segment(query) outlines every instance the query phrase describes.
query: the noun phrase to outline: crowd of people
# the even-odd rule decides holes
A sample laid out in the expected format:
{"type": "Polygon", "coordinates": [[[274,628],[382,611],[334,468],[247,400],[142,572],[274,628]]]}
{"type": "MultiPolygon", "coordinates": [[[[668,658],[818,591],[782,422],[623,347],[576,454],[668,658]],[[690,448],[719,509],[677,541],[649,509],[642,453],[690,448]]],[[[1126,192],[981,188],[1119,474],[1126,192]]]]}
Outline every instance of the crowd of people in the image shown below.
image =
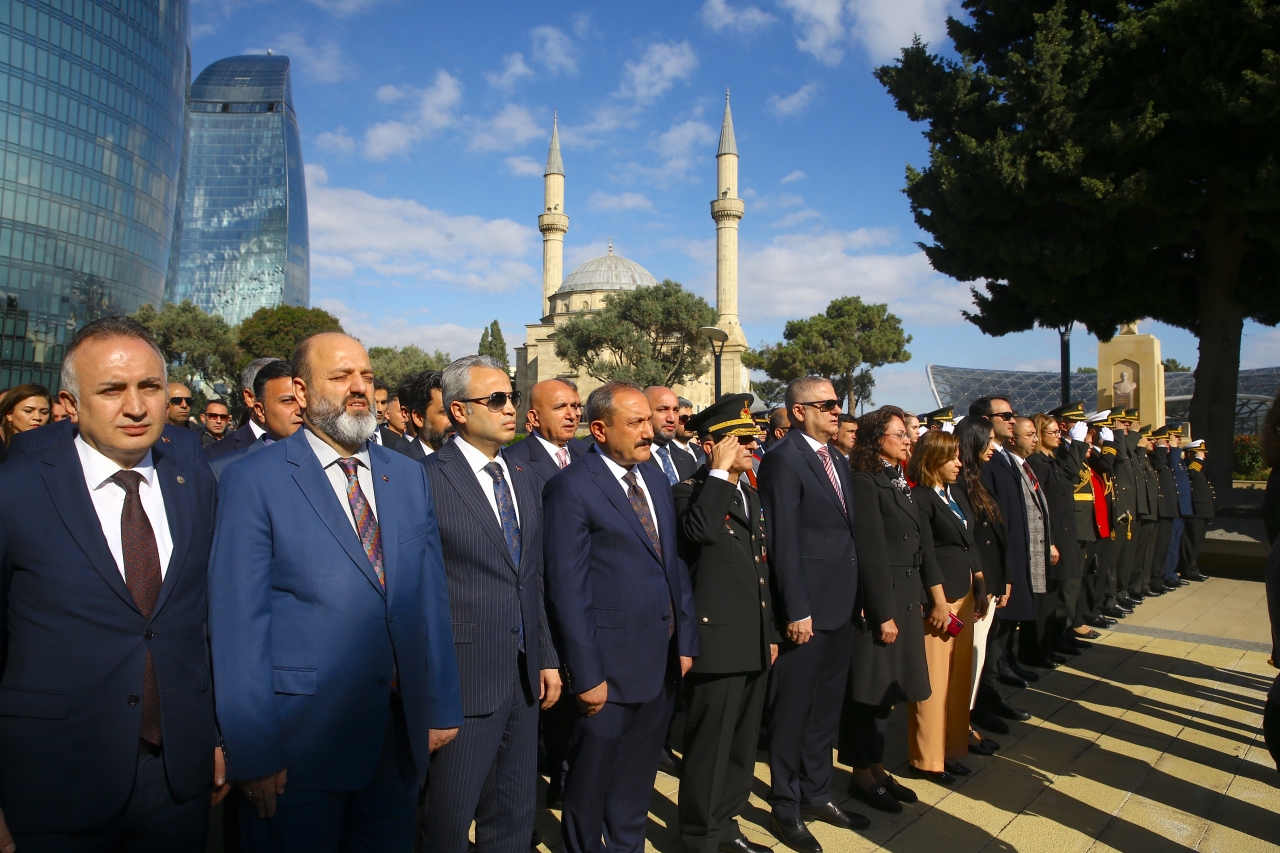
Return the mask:
{"type": "Polygon", "coordinates": [[[1010,721],[1030,719],[1007,696],[1077,655],[1145,600],[1204,579],[1196,560],[1214,506],[1200,441],[1185,444],[1178,425],[1142,426],[1134,409],[1086,413],[1080,403],[1027,415],[999,395],[918,416],[888,405],[854,418],[821,376],[790,381],[782,407],[755,413],[751,394],[726,395],[700,412],[670,389],[611,380],[582,400],[572,380],[545,380],[530,390],[525,424],[516,424],[523,397],[500,362],[472,355],[387,387],[357,340],[332,332],[303,340],[290,360],[257,358],[240,375],[245,420],[234,429],[228,400],[210,400],[195,421],[191,388],[167,381],[165,361],[146,329],[118,316],[87,323],[66,348],[59,393],[23,384],[0,398],[6,464],[0,467],[0,638],[0,851],[203,851],[214,805],[228,851],[524,851],[537,842],[537,808],[559,808],[566,851],[642,851],[656,772],[679,775],[678,830],[690,851],[764,852],[740,830],[760,751],[768,752],[770,831],[792,851],[822,853],[808,821],[860,830],[872,819],[837,802],[893,813],[919,796],[884,766],[890,711],[906,704],[910,776],[952,786],[971,754],[993,755],[1010,721]],[[834,756],[852,771],[846,794],[832,791],[834,756]]]}

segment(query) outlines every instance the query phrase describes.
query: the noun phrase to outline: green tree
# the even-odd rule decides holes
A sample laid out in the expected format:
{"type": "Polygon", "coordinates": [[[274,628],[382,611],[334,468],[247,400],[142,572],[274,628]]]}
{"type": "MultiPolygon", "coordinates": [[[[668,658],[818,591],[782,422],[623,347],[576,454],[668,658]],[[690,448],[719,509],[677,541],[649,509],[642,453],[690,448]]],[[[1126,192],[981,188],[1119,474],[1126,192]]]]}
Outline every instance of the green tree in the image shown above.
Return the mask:
{"type": "MultiPolygon", "coordinates": [[[[1082,0],[964,0],[969,19],[947,23],[959,62],[930,54],[918,40],[896,62],[875,72],[903,113],[926,124],[930,163],[922,169],[907,168],[907,193],[918,225],[934,238],[924,249],[935,269],[962,281],[982,282],[985,292],[973,289],[977,311],[965,315],[987,334],[1000,335],[1033,327],[1066,328],[1075,320],[1106,341],[1121,323],[1149,317],[1190,330],[1201,342],[1191,414],[1194,432],[1218,448],[1231,444],[1242,328],[1246,317],[1273,326],[1280,318],[1280,173],[1275,156],[1280,141],[1280,5],[1262,0],[1152,0],[1111,4],[1082,0]]],[[[1210,454],[1208,472],[1219,486],[1230,481],[1230,455],[1210,454]]]]}
{"type": "Polygon", "coordinates": [[[260,309],[241,323],[236,330],[238,346],[241,352],[240,367],[257,358],[268,357],[290,359],[298,343],[312,335],[325,332],[343,332],[342,326],[336,317],[322,309],[280,305],[275,307],[260,309]]]}
{"type": "Polygon", "coordinates": [[[442,370],[451,360],[450,355],[439,350],[429,353],[414,345],[408,345],[402,348],[388,347],[370,347],[368,351],[375,375],[387,382],[392,389],[396,388],[405,376],[429,370],[442,370]]]}
{"type": "Polygon", "coordinates": [[[656,285],[615,292],[606,298],[605,307],[597,313],[581,312],[557,329],[555,335],[555,353],[574,371],[583,371],[602,381],[617,379],[633,381],[643,386],[654,385],[673,386],[706,373],[709,363],[710,343],[698,334],[698,328],[713,324],[717,316],[715,310],[702,298],[685,290],[679,283],[667,279],[656,285]]]}
{"type": "Polygon", "coordinates": [[[1166,372],[1189,372],[1193,369],[1174,358],[1170,357],[1163,360],[1163,364],[1166,372]]]}
{"type": "Polygon", "coordinates": [[[751,381],[751,391],[757,397],[757,402],[766,407],[772,409],[783,404],[785,392],[785,383],[771,379],[751,381]]]}
{"type": "Polygon", "coordinates": [[[1078,374],[1096,374],[1097,371],[1096,367],[1086,366],[1078,366],[1075,372],[1078,374]]]}
{"type": "Polygon", "coordinates": [[[887,304],[865,304],[857,295],[834,299],[824,313],[802,320],[787,321],[781,343],[761,346],[757,351],[744,354],[744,363],[750,367],[764,370],[771,378],[785,382],[807,375],[821,375],[831,380],[838,398],[843,401],[852,395],[850,410],[861,400],[868,401],[874,382],[869,370],[890,363],[906,362],[912,357],[905,347],[913,338],[903,333],[900,318],[888,312],[887,304]]]}
{"type": "Polygon", "coordinates": [[[498,322],[496,318],[482,333],[479,343],[478,354],[491,356],[501,363],[505,369],[509,369],[509,363],[505,341],[498,322]]]}
{"type": "MultiPolygon", "coordinates": [[[[220,316],[207,314],[189,300],[179,304],[167,304],[158,312],[147,302],[131,316],[148,329],[155,338],[168,364],[169,379],[197,389],[203,381],[212,391],[212,386],[220,382],[232,388],[239,355],[231,328],[220,316]]],[[[207,399],[211,394],[196,392],[207,399]]]]}

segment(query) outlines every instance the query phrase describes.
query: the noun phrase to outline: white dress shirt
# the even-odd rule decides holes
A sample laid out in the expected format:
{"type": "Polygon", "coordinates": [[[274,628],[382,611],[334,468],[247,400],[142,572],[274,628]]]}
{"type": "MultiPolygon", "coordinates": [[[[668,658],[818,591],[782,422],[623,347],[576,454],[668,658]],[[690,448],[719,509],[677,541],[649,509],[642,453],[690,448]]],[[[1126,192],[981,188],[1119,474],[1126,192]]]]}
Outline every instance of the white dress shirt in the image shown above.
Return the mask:
{"type": "MultiPolygon", "coordinates": [[[[739,474],[738,480],[736,484],[738,490],[742,498],[743,502],[744,512],[750,513],[750,502],[743,485],[746,478],[744,474],[739,474]]],[[[729,480],[729,472],[721,469],[709,469],[709,477],[727,481],[729,480]]]]}
{"type": "Polygon", "coordinates": [[[259,426],[256,422],[249,418],[248,422],[255,441],[267,433],[264,427],[259,426]]]}
{"type": "MultiPolygon", "coordinates": [[[[78,433],[74,442],[92,502],[109,549],[121,574],[126,580],[123,553],[121,519],[124,507],[125,489],[109,479],[124,468],[89,445],[78,433]]],[[[142,461],[131,469],[144,476],[139,489],[142,506],[152,528],[158,551],[162,580],[165,576],[173,549],[173,544],[162,493],[151,454],[149,450],[142,461]]]]}
{"type": "Polygon", "coordinates": [[[472,470],[498,521],[500,528],[502,521],[495,492],[495,480],[483,469],[492,461],[497,462],[502,469],[516,514],[517,525],[519,522],[519,509],[514,486],[510,474],[510,469],[500,452],[493,460],[488,459],[483,452],[471,445],[464,438],[458,437],[456,443],[464,458],[472,470]]]}
{"type": "Polygon", "coordinates": [[[560,461],[559,452],[563,450],[568,460],[567,464],[572,462],[573,458],[567,449],[567,446],[563,448],[559,447],[543,438],[538,432],[533,432],[535,437],[547,451],[551,458],[559,467],[560,461]]]}
{"type": "Polygon", "coordinates": [[[628,469],[615,462],[601,450],[599,454],[606,464],[609,470],[619,482],[624,492],[628,491],[628,484],[622,480],[629,470],[636,471],[636,481],[649,508],[650,515],[654,522],[655,534],[660,541],[659,525],[654,508],[654,502],[650,493],[642,471],[638,470],[639,466],[628,469]]]}
{"type": "Polygon", "coordinates": [[[816,452],[821,448],[825,448],[828,446],[819,442],[804,432],[798,430],[800,434],[813,450],[816,452]]]}
{"type": "MultiPolygon", "coordinates": [[[[337,451],[312,432],[310,428],[303,427],[309,446],[317,457],[348,519],[358,534],[359,530],[351,507],[347,492],[347,477],[337,462],[341,458],[337,451]]],[[[373,477],[368,449],[366,444],[353,457],[357,462],[357,480],[376,521],[377,517],[376,497],[373,477]]]]}

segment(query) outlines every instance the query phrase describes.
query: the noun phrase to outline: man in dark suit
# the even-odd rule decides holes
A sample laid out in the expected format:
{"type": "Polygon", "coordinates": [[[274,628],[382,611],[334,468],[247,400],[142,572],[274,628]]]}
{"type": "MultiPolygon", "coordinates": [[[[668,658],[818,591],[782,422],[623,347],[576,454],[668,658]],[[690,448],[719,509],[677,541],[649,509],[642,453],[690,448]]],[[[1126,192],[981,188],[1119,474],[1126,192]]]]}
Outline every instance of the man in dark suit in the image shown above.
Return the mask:
{"type": "Polygon", "coordinates": [[[747,841],[735,819],[746,808],[751,787],[769,669],[777,655],[780,638],[774,620],[764,524],[759,494],[748,484],[758,430],[750,414],[752,394],[727,395],[687,423],[702,436],[702,450],[709,463],[673,488],[681,553],[689,567],[696,608],[700,653],[684,683],[686,713],[683,772],[678,803],[681,837],[694,853],[765,853],[769,848],[747,841]]]}
{"type": "Polygon", "coordinates": [[[699,466],[707,464],[707,456],[698,442],[698,436],[689,426],[690,421],[695,417],[693,403],[686,398],[678,397],[678,415],[676,427],[672,442],[676,448],[692,456],[699,466]]]}
{"type": "Polygon", "coordinates": [[[660,386],[651,386],[644,391],[652,412],[653,444],[649,464],[663,473],[671,486],[689,477],[698,469],[699,465],[691,454],[674,445],[674,437],[678,426],[679,398],[668,388],[660,386]]]}
{"type": "Polygon", "coordinates": [[[1214,493],[1213,488],[1204,470],[1206,447],[1203,440],[1195,440],[1187,446],[1188,459],[1186,468],[1191,491],[1193,514],[1185,520],[1178,571],[1183,579],[1202,582],[1208,579],[1198,568],[1198,557],[1205,538],[1208,521],[1215,518],[1214,493]]]}
{"type": "Polygon", "coordinates": [[[220,441],[205,448],[206,458],[211,461],[221,456],[229,454],[247,447],[263,435],[266,427],[255,419],[253,405],[254,401],[253,388],[257,372],[265,365],[278,359],[266,357],[253,360],[241,371],[240,378],[243,400],[247,410],[247,417],[240,427],[220,441]]]}
{"type": "Polygon", "coordinates": [[[548,482],[544,496],[546,595],[548,614],[566,678],[566,689],[576,695],[580,713],[571,738],[562,825],[567,853],[603,850],[602,835],[609,850],[643,851],[647,813],[661,748],[681,676],[691,667],[697,650],[693,600],[686,567],[679,556],[672,493],[660,471],[646,465],[653,436],[650,405],[641,389],[630,382],[607,382],[588,397],[585,415],[597,447],[548,482]]]}
{"type": "Polygon", "coordinates": [[[850,829],[867,823],[831,802],[832,746],[836,737],[854,640],[854,616],[858,611],[859,569],[854,530],[850,469],[839,463],[839,453],[832,442],[838,428],[839,404],[830,381],[810,375],[790,382],[784,396],[791,429],[762,459],[758,479],[767,529],[779,622],[786,636],[774,672],[776,694],[771,725],[771,830],[788,846],[803,853],[820,853],[821,848],[804,824],[807,817],[850,829]]]}
{"type": "Polygon", "coordinates": [[[78,422],[74,435],[0,467],[0,635],[8,639],[0,685],[0,848],[28,851],[149,850],[202,851],[213,784],[224,794],[206,646],[206,579],[216,487],[205,463],[173,454],[161,439],[167,404],[164,358],[144,327],[125,317],[91,321],[76,334],[63,357],[61,400],[78,422]]]}
{"type": "Polygon", "coordinates": [[[581,420],[582,407],[577,388],[567,380],[551,379],[536,383],[530,391],[528,420],[531,430],[527,436],[504,450],[504,455],[517,464],[528,467],[538,478],[540,488],[564,468],[587,452],[587,443],[573,440],[581,420]]]}
{"type": "Polygon", "coordinates": [[[457,437],[424,461],[439,522],[462,692],[464,722],[458,738],[440,750],[430,767],[424,813],[423,850],[433,853],[465,853],[473,819],[477,849],[524,852],[533,833],[537,782],[538,707],[551,707],[560,696],[559,662],[549,633],[542,598],[542,529],[540,484],[534,473],[505,458],[501,448],[515,435],[519,399],[503,366],[491,357],[476,355],[454,361],[442,373],[442,390],[457,437]]]}
{"type": "Polygon", "coordinates": [[[430,486],[422,466],[368,441],[377,423],[372,411],[372,369],[361,343],[340,333],[325,333],[303,340],[293,357],[295,389],[306,427],[226,469],[220,479],[220,507],[210,562],[209,623],[219,724],[228,752],[228,774],[244,793],[240,824],[242,849],[253,851],[405,851],[412,847],[419,787],[432,752],[454,737],[462,717],[447,589],[430,486]]]}
{"type": "Polygon", "coordinates": [[[373,439],[382,446],[393,448],[401,437],[401,433],[391,428],[389,414],[394,403],[398,407],[398,403],[386,382],[380,378],[375,377],[374,384],[374,396],[378,425],[373,439]]]}
{"type": "Polygon", "coordinates": [[[406,434],[397,443],[393,449],[419,462],[440,449],[453,433],[453,427],[448,418],[443,402],[441,387],[441,373],[437,371],[424,371],[411,382],[407,390],[409,416],[413,429],[413,435],[406,434]]]}
{"type": "Polygon", "coordinates": [[[303,420],[293,383],[291,363],[276,359],[259,370],[254,380],[254,399],[253,408],[255,419],[264,424],[266,430],[260,438],[241,450],[220,457],[209,463],[215,477],[220,478],[223,471],[231,464],[276,442],[292,435],[301,427],[303,420]]]}

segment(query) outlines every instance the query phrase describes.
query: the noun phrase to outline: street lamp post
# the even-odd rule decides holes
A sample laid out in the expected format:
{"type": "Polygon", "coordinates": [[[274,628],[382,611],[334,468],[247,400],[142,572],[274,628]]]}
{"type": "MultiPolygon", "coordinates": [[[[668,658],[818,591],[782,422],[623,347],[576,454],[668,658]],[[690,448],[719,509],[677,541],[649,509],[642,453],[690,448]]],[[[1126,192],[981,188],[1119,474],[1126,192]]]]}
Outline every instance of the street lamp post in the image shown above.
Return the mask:
{"type": "Polygon", "coordinates": [[[714,392],[713,403],[721,397],[722,380],[722,355],[724,347],[728,339],[728,333],[718,327],[707,326],[698,328],[698,334],[709,339],[712,343],[714,359],[714,392]]]}

